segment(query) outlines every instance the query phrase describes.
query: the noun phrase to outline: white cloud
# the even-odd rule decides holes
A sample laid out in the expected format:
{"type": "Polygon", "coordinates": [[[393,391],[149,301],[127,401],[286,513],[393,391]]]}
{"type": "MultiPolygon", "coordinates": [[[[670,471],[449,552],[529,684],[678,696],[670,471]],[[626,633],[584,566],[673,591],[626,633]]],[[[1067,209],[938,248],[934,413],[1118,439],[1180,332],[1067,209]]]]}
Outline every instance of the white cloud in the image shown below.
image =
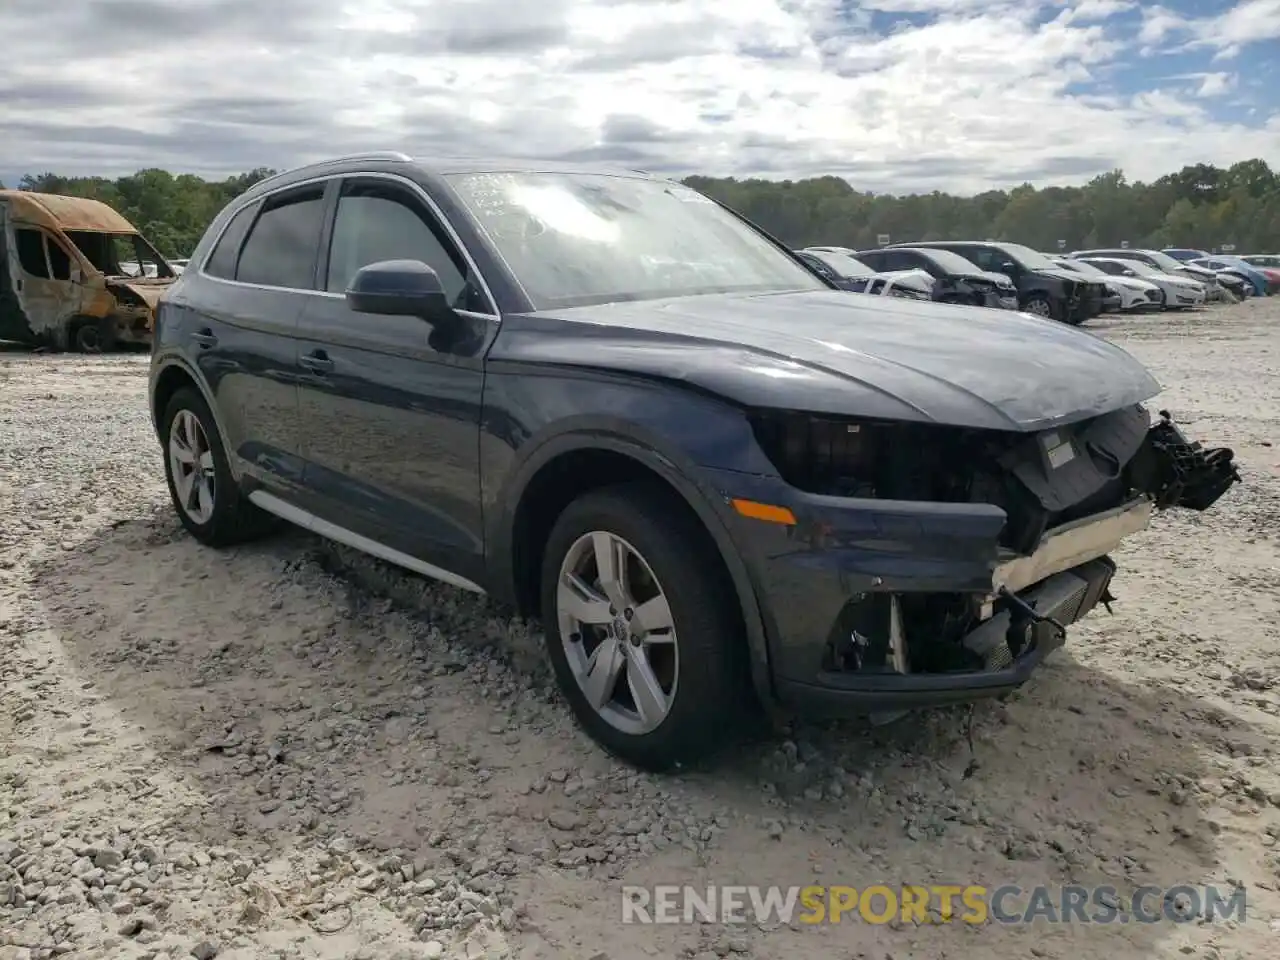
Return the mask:
{"type": "Polygon", "coordinates": [[[1216,15],[1200,17],[1185,17],[1158,5],[1143,9],[1143,23],[1139,36],[1140,42],[1152,47],[1171,37],[1179,37],[1188,48],[1209,47],[1218,49],[1218,59],[1230,59],[1247,45],[1280,39],[1280,0],[1241,0],[1233,6],[1216,15]]]}
{"type": "Polygon", "coordinates": [[[1103,21],[1134,8],[1138,5],[1136,0],[1081,0],[1073,5],[1068,5],[1067,17],[1070,22],[1103,21]]]}
{"type": "MultiPolygon", "coordinates": [[[[260,165],[285,166],[355,150],[389,147],[425,154],[501,154],[611,161],[680,173],[791,176],[837,173],[864,189],[976,191],[1017,182],[1075,182],[1121,165],[1132,178],[1153,178],[1190,162],[1222,162],[1280,153],[1280,128],[1222,125],[1201,107],[1155,87],[1136,97],[1105,87],[1078,95],[1076,85],[1104,81],[1110,68],[1131,54],[1129,37],[1106,21],[1131,5],[1125,0],[867,0],[850,16],[841,0],[550,0],[538,3],[503,0],[88,0],[50,8],[46,0],[5,0],[0,6],[0,36],[14,36],[0,62],[0,178],[44,170],[115,175],[150,165],[219,176],[260,165]],[[875,33],[872,24],[928,14],[929,23],[875,33]]],[[[1153,44],[1186,31],[1182,18],[1158,8],[1146,8],[1141,42],[1153,44]]],[[[1211,97],[1224,77],[1199,77],[1201,95],[1211,97]]],[[[1214,35],[1229,38],[1243,29],[1237,19],[1214,35]]]]}
{"type": "Polygon", "coordinates": [[[1201,82],[1197,93],[1198,97],[1209,98],[1221,96],[1235,88],[1237,78],[1234,74],[1223,72],[1211,72],[1203,74],[1200,78],[1201,82]]]}

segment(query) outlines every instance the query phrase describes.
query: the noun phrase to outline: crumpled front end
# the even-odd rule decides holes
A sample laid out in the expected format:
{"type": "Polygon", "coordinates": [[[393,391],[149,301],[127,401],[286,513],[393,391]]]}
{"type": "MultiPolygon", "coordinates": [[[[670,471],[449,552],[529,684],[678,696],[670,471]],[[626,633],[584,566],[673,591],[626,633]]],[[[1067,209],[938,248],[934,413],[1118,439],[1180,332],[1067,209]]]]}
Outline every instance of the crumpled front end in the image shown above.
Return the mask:
{"type": "Polygon", "coordinates": [[[150,343],[154,322],[155,309],[160,297],[168,285],[127,282],[113,278],[106,281],[106,288],[114,300],[110,313],[110,321],[113,326],[113,335],[116,342],[146,345],[150,343]]]}
{"type": "Polygon", "coordinates": [[[743,517],[734,528],[752,567],[771,639],[771,663],[780,698],[812,712],[874,712],[969,700],[1008,692],[1023,683],[1046,655],[1065,641],[1066,628],[1111,599],[1112,552],[1163,508],[1209,509],[1240,478],[1229,448],[1206,449],[1188,440],[1164,412],[1154,425],[1144,407],[1134,405],[1064,427],[1028,435],[765,415],[756,425],[758,441],[782,477],[756,479],[749,489],[734,479],[735,497],[786,505],[796,520],[791,524],[764,524],[743,517]]]}

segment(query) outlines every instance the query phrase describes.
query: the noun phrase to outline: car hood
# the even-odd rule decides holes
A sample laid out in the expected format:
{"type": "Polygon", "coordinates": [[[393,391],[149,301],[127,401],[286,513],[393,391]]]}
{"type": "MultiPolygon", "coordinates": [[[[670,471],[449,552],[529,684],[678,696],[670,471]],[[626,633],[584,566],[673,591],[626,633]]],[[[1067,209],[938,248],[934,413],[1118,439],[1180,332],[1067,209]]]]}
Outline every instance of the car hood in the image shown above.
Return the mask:
{"type": "Polygon", "coordinates": [[[1072,281],[1078,283],[1099,283],[1102,281],[1096,281],[1077,273],[1064,268],[1038,268],[1031,272],[1037,275],[1061,280],[1072,281]]]}
{"type": "Polygon", "coordinates": [[[1154,289],[1159,289],[1158,285],[1146,280],[1138,278],[1122,277],[1112,277],[1106,282],[1118,286],[1122,286],[1129,289],[1144,292],[1154,289]]]}
{"type": "Polygon", "coordinates": [[[976,274],[964,274],[963,276],[967,278],[972,276],[989,281],[1001,288],[1008,289],[1015,289],[1013,282],[1006,274],[989,271],[982,271],[976,274]]]}
{"type": "Polygon", "coordinates": [[[1192,264],[1183,264],[1181,270],[1197,280],[1202,279],[1210,280],[1217,276],[1217,271],[1192,264]]]}
{"type": "Polygon", "coordinates": [[[1158,393],[1161,386],[1139,362],[1123,350],[1095,336],[1053,321],[1012,311],[884,297],[870,298],[834,291],[758,295],[712,295],[572,308],[505,317],[489,360],[588,367],[684,383],[742,404],[878,419],[907,420],[987,429],[1033,431],[1071,422],[1142,401],[1158,393]]]}
{"type": "Polygon", "coordinates": [[[926,272],[920,269],[909,269],[878,272],[874,278],[892,280],[897,286],[910,286],[916,289],[931,290],[934,282],[933,278],[926,272]]]}
{"type": "Polygon", "coordinates": [[[107,282],[109,286],[114,286],[126,288],[142,299],[154,312],[161,296],[177,278],[150,278],[146,279],[110,277],[107,282]]]}

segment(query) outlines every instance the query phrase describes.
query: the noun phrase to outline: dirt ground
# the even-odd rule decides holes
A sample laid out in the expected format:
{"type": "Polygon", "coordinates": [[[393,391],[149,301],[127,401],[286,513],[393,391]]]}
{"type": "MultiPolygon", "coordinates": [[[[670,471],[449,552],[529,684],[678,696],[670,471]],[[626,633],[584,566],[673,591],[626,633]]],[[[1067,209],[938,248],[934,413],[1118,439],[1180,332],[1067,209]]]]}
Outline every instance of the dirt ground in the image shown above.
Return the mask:
{"type": "Polygon", "coordinates": [[[1185,314],[1097,321],[1090,326],[1147,362],[1167,388],[1159,401],[1202,439],[1235,447],[1246,479],[1207,515],[1166,513],[1122,550],[1113,616],[1099,610],[1075,628],[1069,644],[1015,697],[974,710],[971,749],[963,709],[913,716],[887,728],[803,725],[747,746],[714,768],[659,779],[606,760],[572,725],[538,656],[538,635],[475,597],[405,575],[297,532],[224,553],[199,547],[181,531],[168,501],[145,405],[146,357],[0,356],[0,960],[54,956],[114,958],[454,958],[903,960],[907,958],[1274,957],[1280,937],[1280,448],[1280,298],[1185,314]],[[1062,924],[622,925],[621,884],[851,884],[1113,885],[1124,895],[1138,885],[1245,885],[1246,921],[1062,924]]]}

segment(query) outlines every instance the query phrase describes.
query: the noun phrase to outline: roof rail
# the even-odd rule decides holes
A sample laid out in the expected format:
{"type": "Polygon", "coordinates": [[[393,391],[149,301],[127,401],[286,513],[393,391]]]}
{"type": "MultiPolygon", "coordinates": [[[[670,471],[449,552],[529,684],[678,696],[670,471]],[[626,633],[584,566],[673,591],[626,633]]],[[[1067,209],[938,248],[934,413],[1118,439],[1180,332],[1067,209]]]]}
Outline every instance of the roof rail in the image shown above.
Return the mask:
{"type": "Polygon", "coordinates": [[[410,162],[413,158],[401,151],[372,151],[331,158],[282,171],[260,181],[253,186],[257,187],[265,183],[269,183],[298,171],[355,161],[369,161],[378,160],[389,161],[410,162]]]}

